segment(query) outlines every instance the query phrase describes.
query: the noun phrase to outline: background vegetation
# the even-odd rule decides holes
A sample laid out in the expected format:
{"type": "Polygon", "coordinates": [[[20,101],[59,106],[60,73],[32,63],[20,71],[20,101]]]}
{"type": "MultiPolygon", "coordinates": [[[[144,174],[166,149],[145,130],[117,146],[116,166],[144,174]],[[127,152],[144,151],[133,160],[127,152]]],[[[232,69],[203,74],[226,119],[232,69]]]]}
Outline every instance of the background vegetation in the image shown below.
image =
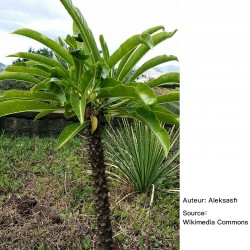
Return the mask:
{"type": "MultiPolygon", "coordinates": [[[[12,80],[2,80],[4,81],[0,81],[0,90],[9,90],[13,89],[22,90],[28,90],[34,85],[28,82],[12,80]]],[[[28,52],[36,54],[45,56],[49,58],[52,58],[53,54],[53,52],[47,48],[45,47],[35,50],[34,48],[30,47],[28,51],[28,52]]],[[[27,59],[19,58],[15,60],[14,60],[10,66],[16,65],[27,61],[27,59]]]]}
{"type": "MultiPolygon", "coordinates": [[[[90,171],[85,152],[85,143],[83,138],[77,137],[62,149],[57,150],[55,146],[57,142],[55,138],[21,137],[14,137],[2,133],[0,143],[0,201],[0,249],[95,249],[94,214],[90,171]]],[[[170,191],[179,187],[178,171],[162,180],[155,191],[153,202],[150,206],[151,191],[141,194],[134,191],[131,186],[122,184],[111,178],[109,178],[112,219],[116,249],[158,249],[175,250],[179,249],[179,193],[170,191]]]]}

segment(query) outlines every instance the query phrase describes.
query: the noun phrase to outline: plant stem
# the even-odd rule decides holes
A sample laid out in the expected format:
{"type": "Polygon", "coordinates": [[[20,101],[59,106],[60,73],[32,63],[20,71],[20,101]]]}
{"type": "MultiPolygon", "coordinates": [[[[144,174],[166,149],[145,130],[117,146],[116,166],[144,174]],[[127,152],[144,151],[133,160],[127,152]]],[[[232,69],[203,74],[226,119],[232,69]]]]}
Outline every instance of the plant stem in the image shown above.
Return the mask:
{"type": "Polygon", "coordinates": [[[119,102],[115,104],[109,106],[111,107],[108,108],[113,109],[117,108],[121,106],[130,100],[126,99],[124,100],[119,102]]]}
{"type": "MultiPolygon", "coordinates": [[[[110,208],[108,196],[108,190],[106,174],[105,170],[106,168],[104,161],[103,145],[101,139],[101,122],[99,122],[98,127],[93,134],[89,133],[88,139],[89,153],[89,158],[92,170],[92,175],[94,183],[94,189],[93,193],[94,199],[94,206],[96,218],[97,236],[98,246],[98,250],[112,250],[112,230],[110,216],[110,208]]],[[[98,121],[102,120],[101,119],[99,114],[98,121]]]]}

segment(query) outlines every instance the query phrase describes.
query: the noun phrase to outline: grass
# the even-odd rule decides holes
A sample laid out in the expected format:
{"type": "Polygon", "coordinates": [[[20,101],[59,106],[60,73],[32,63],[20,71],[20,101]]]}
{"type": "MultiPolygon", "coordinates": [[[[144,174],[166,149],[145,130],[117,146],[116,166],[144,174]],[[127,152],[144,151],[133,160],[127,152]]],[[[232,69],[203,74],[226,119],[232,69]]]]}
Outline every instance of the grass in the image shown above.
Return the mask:
{"type": "MultiPolygon", "coordinates": [[[[41,250],[58,249],[95,249],[94,224],[94,214],[92,196],[92,182],[87,161],[83,138],[77,137],[60,150],[56,149],[57,140],[53,138],[23,137],[12,137],[6,134],[1,134],[0,140],[0,249],[6,250],[11,249],[37,249],[41,250]]],[[[153,204],[150,203],[151,197],[151,191],[141,194],[134,192],[132,188],[110,179],[110,197],[114,235],[117,249],[133,249],[137,250],[156,249],[175,250],[179,249],[179,194],[168,190],[179,187],[179,178],[176,173],[168,177],[167,181],[163,180],[155,190],[153,204]]]]}

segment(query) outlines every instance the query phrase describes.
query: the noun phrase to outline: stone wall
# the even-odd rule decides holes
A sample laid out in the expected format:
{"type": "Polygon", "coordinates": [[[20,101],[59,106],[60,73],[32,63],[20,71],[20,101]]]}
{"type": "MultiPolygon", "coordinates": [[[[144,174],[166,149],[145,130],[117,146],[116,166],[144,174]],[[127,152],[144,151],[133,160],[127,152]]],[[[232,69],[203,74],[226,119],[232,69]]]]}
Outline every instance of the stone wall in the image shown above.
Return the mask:
{"type": "MultiPolygon", "coordinates": [[[[73,117],[67,120],[62,113],[52,113],[34,122],[34,117],[39,113],[29,112],[25,112],[27,113],[22,113],[8,116],[0,118],[0,134],[2,130],[6,133],[18,136],[24,136],[22,135],[31,136],[59,136],[63,129],[67,126],[73,123],[78,121],[76,117],[73,117]]],[[[118,119],[114,118],[112,121],[112,126],[115,127],[119,125],[118,119]]],[[[129,118],[129,122],[133,122],[133,120],[129,118]]],[[[84,134],[85,131],[81,131],[80,134],[84,134]]],[[[166,126],[164,127],[168,128],[171,126],[166,126]]]]}
{"type": "Polygon", "coordinates": [[[66,120],[62,114],[56,114],[54,113],[47,116],[36,121],[34,121],[34,117],[38,114],[30,112],[28,113],[24,113],[3,117],[0,118],[0,130],[2,130],[6,133],[8,133],[19,136],[25,135],[30,136],[35,136],[33,135],[42,136],[58,136],[62,131],[65,127],[73,123],[76,119],[72,119],[66,120]]]}

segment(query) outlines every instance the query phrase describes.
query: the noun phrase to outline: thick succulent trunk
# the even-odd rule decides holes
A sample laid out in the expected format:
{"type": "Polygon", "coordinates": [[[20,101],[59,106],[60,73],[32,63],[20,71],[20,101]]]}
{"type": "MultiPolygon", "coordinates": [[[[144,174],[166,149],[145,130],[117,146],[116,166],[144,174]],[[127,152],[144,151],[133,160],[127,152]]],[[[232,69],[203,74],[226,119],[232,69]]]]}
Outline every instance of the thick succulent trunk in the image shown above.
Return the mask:
{"type": "Polygon", "coordinates": [[[92,170],[92,174],[94,183],[94,204],[96,219],[98,250],[112,250],[112,232],[110,216],[110,208],[108,196],[108,189],[106,176],[105,169],[103,146],[101,139],[101,124],[99,121],[98,127],[93,134],[89,133],[88,141],[89,151],[89,158],[92,170]]]}

